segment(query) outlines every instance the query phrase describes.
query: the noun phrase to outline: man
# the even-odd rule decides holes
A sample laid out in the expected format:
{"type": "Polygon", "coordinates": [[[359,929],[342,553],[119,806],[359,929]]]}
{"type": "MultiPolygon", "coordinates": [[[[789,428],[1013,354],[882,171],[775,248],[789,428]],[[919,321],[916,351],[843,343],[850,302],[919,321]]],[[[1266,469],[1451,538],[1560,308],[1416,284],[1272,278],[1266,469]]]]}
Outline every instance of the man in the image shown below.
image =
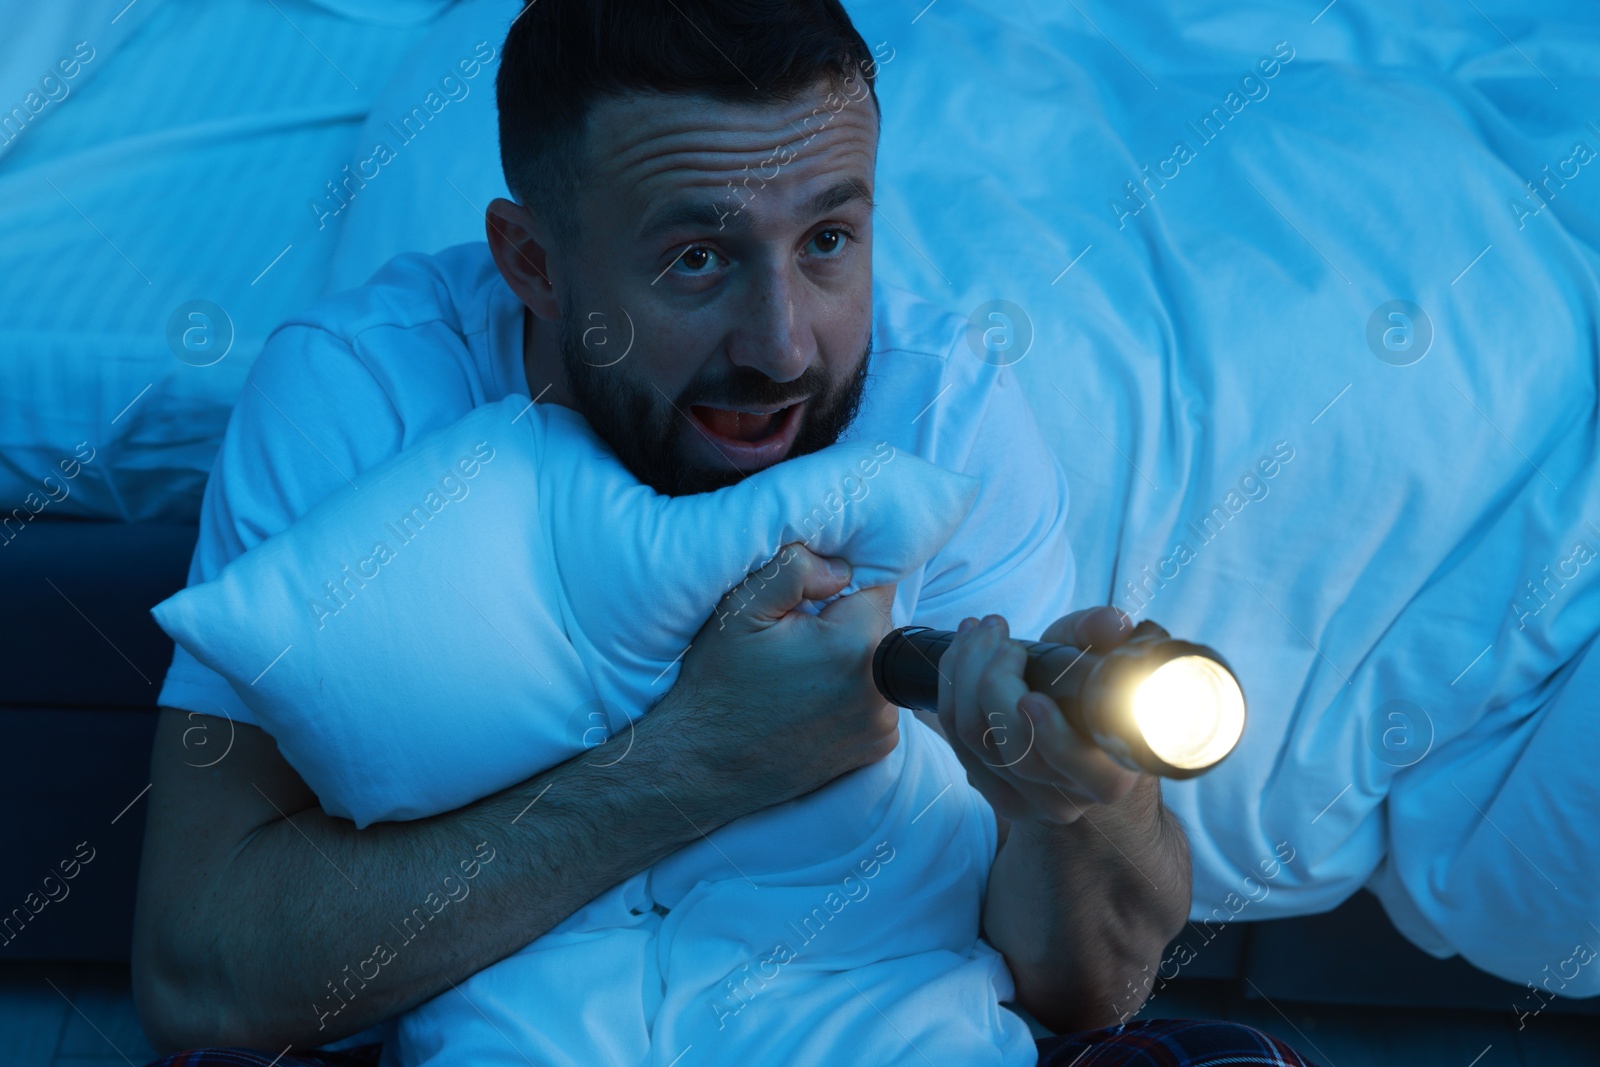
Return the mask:
{"type": "MultiPolygon", "coordinates": [[[[142,1021],[157,1047],[253,1046],[277,1064],[355,1062],[309,1051],[361,1032],[447,990],[542,934],[611,886],[740,816],[807,794],[895,749],[901,719],[874,690],[869,660],[896,612],[963,631],[943,661],[939,714],[916,722],[945,736],[995,816],[999,841],[981,917],[983,936],[1006,957],[1020,1005],[1054,1031],[1081,1032],[1120,1024],[1143,1004],[1164,947],[1183,925],[1189,904],[1188,847],[1153,778],[1131,774],[1073,735],[1051,700],[1027,691],[1005,619],[985,612],[1006,610],[1024,637],[1111,646],[1126,622],[1107,608],[1053,618],[1072,592],[1065,486],[1012,376],[964,349],[960,319],[871,284],[872,198],[878,129],[874,58],[836,1],[540,0],[513,23],[498,74],[502,160],[516,200],[489,205],[486,243],[395,260],[365,287],[336,297],[278,329],[251,372],[208,486],[190,583],[204,580],[365,470],[479,405],[515,393],[577,409],[637,476],[663,493],[703,493],[864,430],[984,480],[965,524],[914,580],[843,596],[817,617],[794,609],[845,589],[850,572],[799,547],[772,580],[734,591],[685,653],[678,683],[637,723],[626,761],[600,748],[451,814],[359,830],[329,815],[224,682],[179,651],[163,691],[134,944],[135,993],[142,1021]],[[419,885],[490,838],[497,844],[472,883],[478,904],[453,908],[335,1012],[314,1009],[343,967],[371,951],[364,930],[414,906],[419,885]],[[233,742],[221,760],[197,758],[196,738],[233,742]]],[[[1188,1024],[1191,1040],[1229,1051],[1294,1055],[1246,1028],[1188,1024]]],[[[1120,1028],[1041,1043],[1042,1061],[1067,1063],[1083,1049],[1151,1040],[1120,1028]]]]}

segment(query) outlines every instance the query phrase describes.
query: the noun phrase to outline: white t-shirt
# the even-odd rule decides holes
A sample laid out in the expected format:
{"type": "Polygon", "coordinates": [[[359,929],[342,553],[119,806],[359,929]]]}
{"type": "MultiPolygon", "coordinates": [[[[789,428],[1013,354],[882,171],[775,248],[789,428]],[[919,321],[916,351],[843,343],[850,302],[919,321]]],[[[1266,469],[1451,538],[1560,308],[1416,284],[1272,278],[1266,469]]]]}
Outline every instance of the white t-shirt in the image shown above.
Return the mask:
{"type": "MultiPolygon", "coordinates": [[[[454,246],[435,255],[404,254],[387,263],[366,285],[328,298],[276,329],[250,372],[205,488],[198,540],[187,580],[190,586],[209,580],[234,558],[285,528],[328,495],[370,468],[482,405],[513,394],[532,396],[523,365],[523,307],[496,269],[484,242],[454,246]]],[[[1017,638],[1036,639],[1049,623],[1072,609],[1075,569],[1067,534],[1068,489],[1064,473],[1045,442],[1013,372],[981,361],[965,343],[965,320],[900,289],[875,283],[871,372],[859,416],[844,437],[869,441],[885,440],[941,466],[975,475],[982,484],[974,507],[948,543],[921,570],[900,582],[891,615],[896,626],[915,623],[953,630],[967,615],[1003,614],[1017,638]]],[[[159,704],[254,724],[252,714],[227,681],[178,647],[160,694],[159,704]]]]}

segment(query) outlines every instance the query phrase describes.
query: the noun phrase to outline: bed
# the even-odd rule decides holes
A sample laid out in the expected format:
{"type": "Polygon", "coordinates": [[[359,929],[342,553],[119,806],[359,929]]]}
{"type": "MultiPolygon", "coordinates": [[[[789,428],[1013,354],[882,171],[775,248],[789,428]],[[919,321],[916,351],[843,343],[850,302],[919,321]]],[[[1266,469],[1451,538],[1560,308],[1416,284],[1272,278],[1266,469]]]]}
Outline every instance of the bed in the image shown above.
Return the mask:
{"type": "MultiPolygon", "coordinates": [[[[1205,930],[1319,914],[1375,896],[1388,920],[1427,955],[1460,958],[1514,986],[1539,981],[1589,939],[1600,870],[1596,716],[1600,501],[1596,501],[1596,247],[1600,240],[1600,113],[1583,110],[1596,97],[1600,12],[1580,3],[1444,5],[1167,3],[1160,12],[1100,4],[937,2],[848,4],[881,65],[877,273],[1003,332],[975,357],[1013,362],[1069,480],[1082,602],[1109,602],[1225,651],[1250,695],[1252,719],[1240,749],[1213,774],[1164,788],[1194,844],[1196,960],[1184,973],[1231,966],[1205,930]]],[[[481,235],[481,207],[503,191],[495,147],[491,56],[517,4],[286,2],[219,9],[177,0],[58,5],[5,46],[0,103],[28,114],[0,146],[0,277],[8,278],[0,333],[6,416],[0,431],[0,567],[73,573],[117,542],[124,570],[82,590],[36,584],[40,642],[138,645],[125,659],[149,682],[164,667],[159,636],[139,613],[177,587],[211,457],[251,358],[276,320],[319,295],[358,283],[398,250],[434,250],[481,235]],[[391,160],[374,170],[374,146],[421,109],[391,160]],[[226,77],[245,53],[259,78],[226,77]]],[[[38,744],[96,708],[137,707],[148,687],[131,674],[107,688],[60,655],[7,683],[9,711],[37,710],[38,744]]],[[[96,799],[108,819],[141,788],[140,755],[109,775],[121,792],[96,799]]],[[[82,809],[39,838],[40,856],[82,840],[82,809]]],[[[118,746],[148,745],[149,710],[119,724],[118,746]]],[[[1600,993],[1600,968],[1567,978],[1563,996],[1600,993]]]]}

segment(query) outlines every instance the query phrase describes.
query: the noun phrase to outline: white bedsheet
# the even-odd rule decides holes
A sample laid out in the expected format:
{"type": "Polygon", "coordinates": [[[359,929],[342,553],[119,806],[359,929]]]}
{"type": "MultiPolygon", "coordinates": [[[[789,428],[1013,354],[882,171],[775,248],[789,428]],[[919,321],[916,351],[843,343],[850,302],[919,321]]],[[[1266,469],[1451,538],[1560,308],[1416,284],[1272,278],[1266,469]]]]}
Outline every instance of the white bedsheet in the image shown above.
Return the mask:
{"type": "Polygon", "coordinates": [[[888,279],[965,309],[999,298],[1026,308],[1036,337],[1017,369],[1071,481],[1082,590],[1221,648],[1241,674],[1252,715],[1241,748],[1210,776],[1164,788],[1192,835],[1196,883],[1193,918],[1259,919],[1328,910],[1369,882],[1403,931],[1433,953],[1458,953],[1495,974],[1577,996],[1600,993],[1600,968],[1573,968],[1574,944],[1600,945],[1600,789],[1591,770],[1600,739],[1593,642],[1600,620],[1599,516],[1596,475],[1596,245],[1600,238],[1600,11],[1590,4],[1440,6],[1343,0],[1335,5],[1044,3],[854,5],[863,37],[895,49],[883,69],[877,267],[888,279]],[[1433,324],[1432,349],[1409,367],[1380,361],[1365,336],[1373,311],[1396,298],[1422,306],[1433,324]],[[1180,140],[1192,149],[1135,215],[1124,186],[1171,159],[1180,140]],[[1269,79],[1240,82],[1281,41],[1294,56],[1269,79]],[[1224,107],[1209,144],[1188,125],[1224,107]],[[1266,479],[1256,467],[1279,447],[1294,453],[1266,479]],[[1552,173],[1545,207],[1522,185],[1552,173]],[[1191,528],[1220,505],[1210,541],[1191,528]]]}
{"type": "MultiPolygon", "coordinates": [[[[401,107],[385,89],[404,56],[424,40],[451,0],[243,0],[226,4],[189,0],[74,0],[9,6],[0,43],[0,319],[0,515],[15,517],[0,538],[9,543],[38,515],[141,521],[193,521],[226,421],[248,369],[270,329],[327,291],[343,228],[339,216],[320,221],[311,207],[371,151],[354,154],[359,131],[375,112],[398,119],[401,107]],[[211,333],[215,345],[192,352],[168,341],[191,327],[211,333]],[[74,478],[62,479],[59,465],[83,441],[94,456],[74,478]],[[180,308],[203,300],[222,310],[199,323],[180,308]]],[[[467,105],[452,103],[430,121],[417,142],[449,126],[467,105]]],[[[467,104],[493,99],[474,78],[467,104]]],[[[476,37],[458,50],[470,58],[476,37]]]]}

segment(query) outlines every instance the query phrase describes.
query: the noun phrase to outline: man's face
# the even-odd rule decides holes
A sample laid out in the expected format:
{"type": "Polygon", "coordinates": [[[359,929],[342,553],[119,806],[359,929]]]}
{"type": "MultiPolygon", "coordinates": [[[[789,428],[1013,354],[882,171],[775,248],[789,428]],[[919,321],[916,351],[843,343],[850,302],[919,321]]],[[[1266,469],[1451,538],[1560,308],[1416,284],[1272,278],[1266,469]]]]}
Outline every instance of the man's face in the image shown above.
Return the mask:
{"type": "Polygon", "coordinates": [[[864,392],[871,335],[871,198],[878,120],[860,77],[840,89],[824,85],[792,104],[751,106],[680,94],[608,98],[591,112],[586,141],[587,170],[575,206],[581,224],[578,247],[560,253],[551,275],[565,280],[561,347],[568,388],[590,425],[642,482],[671,495],[720,489],[779,461],[833,445],[856,417],[864,392]]]}

